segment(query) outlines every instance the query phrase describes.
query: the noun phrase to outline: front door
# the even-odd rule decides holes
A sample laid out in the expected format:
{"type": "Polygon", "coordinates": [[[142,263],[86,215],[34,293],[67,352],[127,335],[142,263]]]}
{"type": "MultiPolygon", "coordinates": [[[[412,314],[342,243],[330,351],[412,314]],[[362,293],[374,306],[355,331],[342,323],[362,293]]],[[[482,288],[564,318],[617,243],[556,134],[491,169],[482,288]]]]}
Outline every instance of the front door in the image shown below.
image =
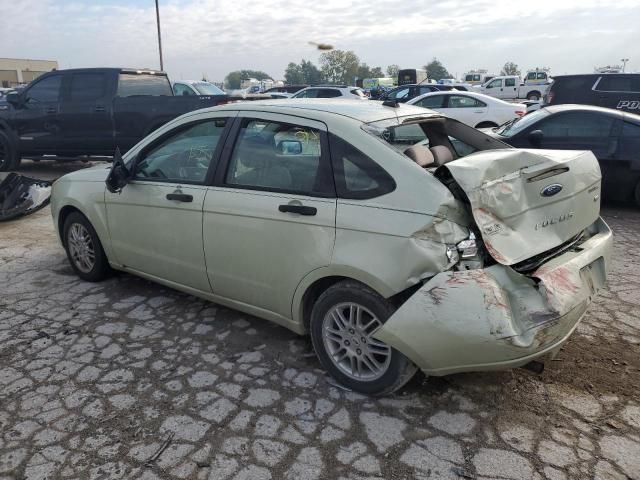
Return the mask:
{"type": "Polygon", "coordinates": [[[15,121],[19,138],[20,151],[24,153],[33,153],[54,154],[60,138],[59,109],[64,75],[59,73],[44,76],[28,86],[22,95],[23,103],[15,112],[15,121]]]}
{"type": "Polygon", "coordinates": [[[180,126],[164,135],[141,151],[136,163],[134,179],[118,193],[105,192],[108,223],[112,246],[117,262],[127,268],[164,280],[203,291],[210,292],[210,287],[206,272],[202,238],[202,209],[207,189],[208,172],[215,167],[220,141],[226,131],[227,120],[223,118],[210,119],[180,126]]]}
{"type": "Polygon", "coordinates": [[[235,143],[225,150],[222,162],[227,165],[218,169],[214,186],[210,187],[205,199],[203,231],[205,256],[211,285],[216,295],[290,318],[293,294],[300,282],[308,273],[330,263],[335,237],[336,201],[326,139],[326,126],[319,122],[276,114],[244,112],[236,119],[235,143]]]}

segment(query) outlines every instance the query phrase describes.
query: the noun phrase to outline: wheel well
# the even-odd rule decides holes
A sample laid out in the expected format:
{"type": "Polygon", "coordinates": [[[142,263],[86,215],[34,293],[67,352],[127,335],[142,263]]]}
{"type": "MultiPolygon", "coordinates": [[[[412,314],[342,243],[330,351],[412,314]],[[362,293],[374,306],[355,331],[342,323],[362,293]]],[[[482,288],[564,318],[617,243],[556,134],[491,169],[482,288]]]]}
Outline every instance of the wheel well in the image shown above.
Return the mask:
{"type": "Polygon", "coordinates": [[[332,276],[319,279],[309,286],[305,292],[302,299],[302,319],[304,328],[308,333],[309,329],[311,311],[316,301],[324,291],[333,285],[343,280],[348,280],[348,277],[338,276],[332,276]]]}
{"type": "Polygon", "coordinates": [[[64,206],[60,211],[58,218],[58,231],[61,239],[64,244],[64,237],[63,232],[64,224],[69,215],[74,212],[78,212],[84,216],[80,210],[75,207],[71,206],[64,206]]]}
{"type": "Polygon", "coordinates": [[[529,96],[527,97],[535,95],[539,98],[541,98],[541,92],[534,90],[535,91],[530,91],[527,96],[529,96]]]}
{"type": "Polygon", "coordinates": [[[485,121],[478,123],[475,128],[492,127],[494,127],[499,126],[495,123],[490,121],[485,121]]]}

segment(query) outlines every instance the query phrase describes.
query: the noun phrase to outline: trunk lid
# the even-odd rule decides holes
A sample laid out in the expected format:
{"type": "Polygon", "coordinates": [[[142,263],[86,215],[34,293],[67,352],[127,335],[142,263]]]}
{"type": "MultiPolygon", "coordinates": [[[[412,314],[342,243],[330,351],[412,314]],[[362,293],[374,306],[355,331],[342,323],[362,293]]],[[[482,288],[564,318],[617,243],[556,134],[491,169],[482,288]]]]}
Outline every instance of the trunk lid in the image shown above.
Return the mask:
{"type": "Polygon", "coordinates": [[[545,252],[554,250],[572,239],[597,220],[600,209],[600,192],[601,174],[597,160],[590,151],[578,151],[505,149],[482,151],[448,163],[439,168],[435,175],[441,178],[448,172],[459,188],[463,190],[468,198],[473,216],[488,252],[498,262],[505,265],[513,265],[545,252]]]}

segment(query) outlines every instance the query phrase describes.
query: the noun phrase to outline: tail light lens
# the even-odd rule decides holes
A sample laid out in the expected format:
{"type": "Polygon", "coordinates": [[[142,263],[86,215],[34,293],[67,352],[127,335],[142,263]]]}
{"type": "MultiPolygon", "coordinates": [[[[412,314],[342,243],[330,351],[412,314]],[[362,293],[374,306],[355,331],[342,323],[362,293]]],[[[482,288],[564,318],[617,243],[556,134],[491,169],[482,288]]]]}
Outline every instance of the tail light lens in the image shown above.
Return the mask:
{"type": "Polygon", "coordinates": [[[544,103],[551,104],[552,104],[555,96],[554,92],[550,90],[547,95],[546,102],[544,103]]]}
{"type": "Polygon", "coordinates": [[[519,111],[515,111],[515,114],[519,117],[521,117],[525,115],[526,113],[526,111],[518,110],[519,111]]]}

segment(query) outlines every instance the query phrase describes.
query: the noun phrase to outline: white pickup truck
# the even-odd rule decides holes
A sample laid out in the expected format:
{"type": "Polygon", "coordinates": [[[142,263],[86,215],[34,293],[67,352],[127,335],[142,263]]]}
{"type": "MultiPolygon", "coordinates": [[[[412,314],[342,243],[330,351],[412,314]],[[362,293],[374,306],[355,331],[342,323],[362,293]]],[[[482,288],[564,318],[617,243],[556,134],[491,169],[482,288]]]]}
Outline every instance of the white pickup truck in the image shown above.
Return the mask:
{"type": "Polygon", "coordinates": [[[486,82],[483,85],[475,87],[475,91],[501,99],[515,99],[540,100],[546,94],[550,84],[550,80],[543,84],[532,84],[522,81],[519,76],[497,76],[486,82]]]}

